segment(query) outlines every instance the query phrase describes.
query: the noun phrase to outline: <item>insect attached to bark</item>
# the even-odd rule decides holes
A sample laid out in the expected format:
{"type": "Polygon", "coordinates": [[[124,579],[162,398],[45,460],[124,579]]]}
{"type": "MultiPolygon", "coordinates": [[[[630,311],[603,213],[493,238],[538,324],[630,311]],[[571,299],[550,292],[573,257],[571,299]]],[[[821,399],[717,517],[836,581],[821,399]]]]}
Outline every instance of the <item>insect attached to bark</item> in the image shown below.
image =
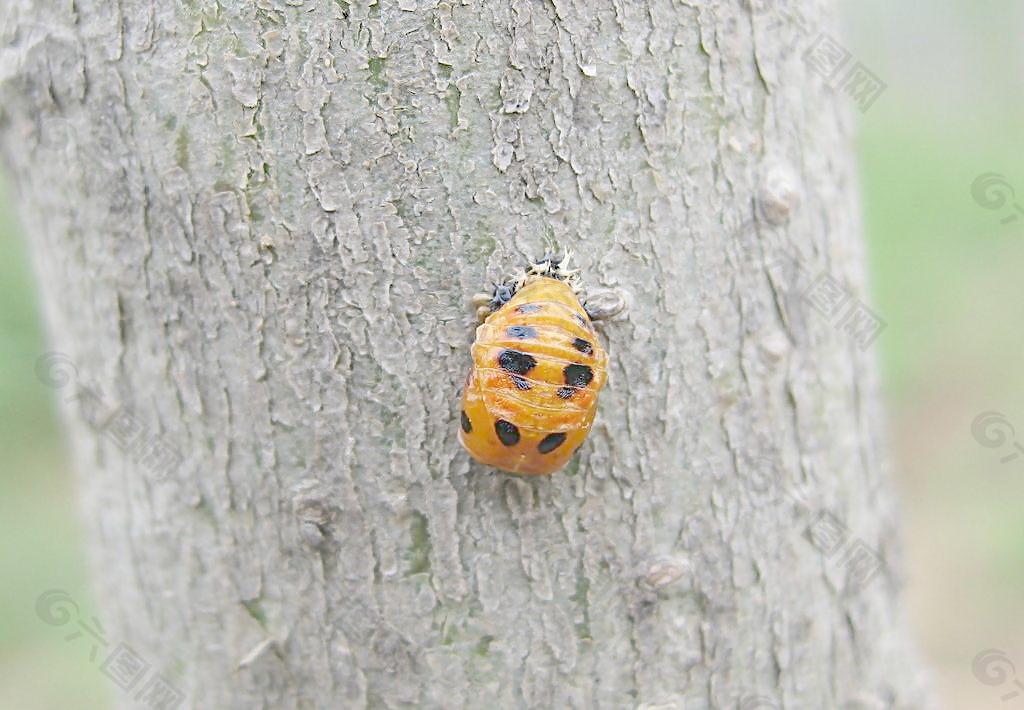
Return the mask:
{"type": "Polygon", "coordinates": [[[472,351],[473,364],[462,395],[460,442],[477,461],[509,472],[527,474],[549,474],[563,467],[582,444],[590,430],[597,408],[598,394],[606,379],[607,355],[599,342],[591,320],[618,314],[624,305],[621,295],[604,296],[589,310],[580,301],[581,286],[578,270],[568,268],[570,253],[560,258],[549,256],[531,265],[518,278],[496,285],[492,294],[478,294],[473,300],[482,323],[478,326],[472,351]]]}

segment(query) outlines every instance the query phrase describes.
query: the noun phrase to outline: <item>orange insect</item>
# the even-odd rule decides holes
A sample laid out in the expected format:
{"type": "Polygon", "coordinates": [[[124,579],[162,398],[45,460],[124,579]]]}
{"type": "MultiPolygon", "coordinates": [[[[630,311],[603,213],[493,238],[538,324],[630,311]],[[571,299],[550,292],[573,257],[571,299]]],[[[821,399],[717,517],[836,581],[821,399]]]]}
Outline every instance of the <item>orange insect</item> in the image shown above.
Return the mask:
{"type": "Polygon", "coordinates": [[[564,269],[566,260],[547,259],[531,266],[530,273],[513,287],[499,285],[490,304],[493,311],[476,330],[476,340],[472,347],[473,365],[462,396],[460,442],[477,461],[510,472],[526,474],[549,474],[564,466],[587,437],[596,412],[598,393],[606,379],[607,355],[599,344],[589,315],[575,293],[575,273],[564,269]]]}

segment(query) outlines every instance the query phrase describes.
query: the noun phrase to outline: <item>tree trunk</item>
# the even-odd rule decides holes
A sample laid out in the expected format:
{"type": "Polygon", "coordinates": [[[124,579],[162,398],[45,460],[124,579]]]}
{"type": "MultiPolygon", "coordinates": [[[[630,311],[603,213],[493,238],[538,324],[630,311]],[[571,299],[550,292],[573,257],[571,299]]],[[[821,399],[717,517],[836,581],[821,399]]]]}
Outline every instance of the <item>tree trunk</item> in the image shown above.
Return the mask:
{"type": "MultiPolygon", "coordinates": [[[[825,284],[866,300],[847,104],[801,56],[818,28],[834,25],[821,3],[726,2],[341,0],[7,1],[0,10],[0,146],[33,248],[55,354],[40,361],[40,376],[57,386],[73,448],[108,636],[123,641],[186,696],[185,707],[919,708],[928,702],[901,616],[893,502],[881,472],[876,377],[858,332],[821,314],[825,284]],[[456,442],[458,403],[475,322],[467,298],[504,273],[553,248],[574,248],[591,289],[620,288],[630,308],[603,328],[610,372],[593,433],[569,469],[549,477],[518,479],[472,463],[456,442]]],[[[125,703],[147,706],[132,690],[125,703]]]]}

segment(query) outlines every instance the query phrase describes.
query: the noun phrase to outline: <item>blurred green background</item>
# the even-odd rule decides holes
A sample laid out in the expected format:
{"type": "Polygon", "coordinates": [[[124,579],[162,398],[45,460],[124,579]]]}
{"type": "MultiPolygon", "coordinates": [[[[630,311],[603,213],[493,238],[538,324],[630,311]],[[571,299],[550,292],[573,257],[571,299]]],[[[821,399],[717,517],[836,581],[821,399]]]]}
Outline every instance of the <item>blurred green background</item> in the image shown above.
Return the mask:
{"type": "MultiPolygon", "coordinates": [[[[891,3],[867,0],[846,7],[844,44],[889,87],[863,117],[858,139],[865,232],[870,252],[876,311],[889,323],[878,342],[887,400],[889,442],[903,504],[907,609],[922,649],[933,670],[933,685],[948,707],[970,709],[1024,706],[1024,696],[1007,703],[999,699],[1013,687],[984,685],[972,674],[972,659],[984,649],[1000,649],[1024,672],[1024,459],[1000,463],[1013,449],[984,448],[972,437],[971,422],[983,411],[1001,411],[1024,439],[1024,331],[1024,217],[1003,225],[1012,208],[985,209],[971,197],[971,184],[980,173],[1001,173],[1024,201],[1024,50],[1018,42],[1024,22],[1024,2],[944,0],[891,3]]],[[[68,462],[55,419],[53,394],[34,377],[35,361],[45,350],[27,255],[9,205],[0,197],[0,300],[0,440],[7,464],[0,470],[0,685],[0,707],[30,710],[108,707],[114,686],[90,663],[88,639],[65,640],[72,627],[46,626],[33,611],[38,594],[53,587],[67,590],[86,616],[96,612],[87,581],[68,462]]]]}
{"type": "Polygon", "coordinates": [[[52,588],[66,589],[87,618],[96,613],[86,575],[88,566],[82,548],[70,466],[56,419],[54,391],[47,389],[35,376],[35,362],[46,350],[35,297],[36,291],[26,249],[7,200],[0,194],[0,265],[0,413],[0,448],[5,462],[0,471],[0,708],[14,710],[71,710],[112,707],[113,696],[107,680],[89,661],[90,645],[85,637],[70,641],[63,640],[75,630],[73,624],[49,627],[34,611],[38,595],[52,588]]]}

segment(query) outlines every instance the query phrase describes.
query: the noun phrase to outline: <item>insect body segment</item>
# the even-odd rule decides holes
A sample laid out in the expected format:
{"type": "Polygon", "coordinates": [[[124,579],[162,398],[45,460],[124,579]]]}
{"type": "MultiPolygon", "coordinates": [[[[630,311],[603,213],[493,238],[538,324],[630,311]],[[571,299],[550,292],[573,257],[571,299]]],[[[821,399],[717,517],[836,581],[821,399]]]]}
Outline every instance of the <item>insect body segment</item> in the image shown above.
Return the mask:
{"type": "Polygon", "coordinates": [[[549,474],[563,466],[588,435],[596,410],[598,393],[605,381],[607,356],[597,340],[589,318],[572,288],[560,279],[533,275],[513,296],[478,327],[472,351],[473,367],[463,395],[460,440],[477,461],[511,472],[530,474],[549,474]]]}

